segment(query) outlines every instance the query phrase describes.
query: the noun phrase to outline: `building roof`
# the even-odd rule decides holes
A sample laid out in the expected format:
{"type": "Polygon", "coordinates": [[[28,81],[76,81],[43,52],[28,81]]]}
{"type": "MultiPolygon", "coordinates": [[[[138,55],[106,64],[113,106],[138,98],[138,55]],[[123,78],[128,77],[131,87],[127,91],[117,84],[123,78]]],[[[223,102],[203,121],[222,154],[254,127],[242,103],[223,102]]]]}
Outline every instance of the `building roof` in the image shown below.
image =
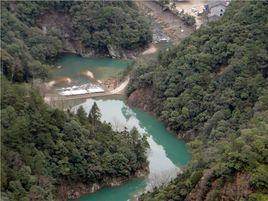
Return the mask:
{"type": "Polygon", "coordinates": [[[209,0],[208,3],[209,10],[210,9],[213,7],[215,7],[221,5],[226,7],[226,1],[224,0],[209,0]]]}

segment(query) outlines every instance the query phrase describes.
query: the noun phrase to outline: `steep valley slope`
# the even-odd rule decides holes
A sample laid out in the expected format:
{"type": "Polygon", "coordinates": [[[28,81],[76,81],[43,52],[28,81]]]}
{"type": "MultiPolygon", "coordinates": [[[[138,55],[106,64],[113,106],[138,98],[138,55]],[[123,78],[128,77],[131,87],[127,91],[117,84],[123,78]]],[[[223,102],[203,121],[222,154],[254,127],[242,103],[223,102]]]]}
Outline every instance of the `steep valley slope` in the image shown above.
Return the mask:
{"type": "Polygon", "coordinates": [[[153,61],[148,64],[141,65],[133,72],[128,89],[128,104],[139,107],[153,113],[165,123],[166,127],[174,132],[181,138],[188,140],[194,157],[181,175],[171,183],[150,193],[146,193],[139,199],[145,201],[160,200],[267,200],[268,186],[268,154],[268,110],[268,58],[267,54],[268,44],[267,28],[268,14],[268,4],[264,1],[232,1],[223,18],[219,21],[210,23],[206,26],[201,28],[184,40],[177,46],[161,53],[157,61],[153,61]]]}

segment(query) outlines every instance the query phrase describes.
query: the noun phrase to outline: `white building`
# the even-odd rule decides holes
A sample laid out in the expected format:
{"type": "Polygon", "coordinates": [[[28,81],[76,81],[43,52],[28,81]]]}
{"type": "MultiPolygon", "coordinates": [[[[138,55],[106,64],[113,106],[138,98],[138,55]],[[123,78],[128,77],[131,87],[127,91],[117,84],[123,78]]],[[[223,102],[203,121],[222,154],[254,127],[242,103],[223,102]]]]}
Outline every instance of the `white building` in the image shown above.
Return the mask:
{"type": "Polygon", "coordinates": [[[210,0],[206,6],[205,5],[208,15],[208,21],[215,21],[219,19],[223,16],[225,11],[228,4],[226,0],[210,0]]]}

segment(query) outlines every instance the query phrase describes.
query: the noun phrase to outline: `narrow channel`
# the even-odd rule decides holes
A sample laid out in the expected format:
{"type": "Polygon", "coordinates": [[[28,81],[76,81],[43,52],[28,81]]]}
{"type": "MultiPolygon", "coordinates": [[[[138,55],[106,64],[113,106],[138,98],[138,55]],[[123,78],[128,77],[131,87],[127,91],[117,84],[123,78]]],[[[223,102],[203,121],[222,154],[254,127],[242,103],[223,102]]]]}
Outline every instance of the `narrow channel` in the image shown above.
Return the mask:
{"type": "MultiPolygon", "coordinates": [[[[72,111],[76,111],[81,105],[88,113],[94,102],[96,102],[102,114],[102,121],[110,122],[114,129],[121,130],[125,127],[130,130],[134,127],[138,129],[140,133],[148,136],[148,140],[150,147],[147,154],[148,154],[149,167],[150,173],[146,178],[140,179],[133,179],[124,183],[120,186],[103,188],[94,193],[85,195],[79,198],[78,201],[125,201],[133,199],[136,195],[145,190],[148,190],[158,185],[175,177],[180,172],[180,168],[186,164],[190,159],[190,154],[185,143],[172,134],[167,131],[161,122],[151,115],[136,108],[131,108],[125,104],[124,97],[122,96],[109,96],[104,98],[79,100],[79,103],[72,102],[72,111]]],[[[76,77],[72,77],[72,79],[81,79],[77,76],[79,71],[90,70],[97,75],[98,70],[98,66],[103,67],[108,65],[108,73],[106,76],[115,74],[121,71],[128,66],[129,61],[111,60],[103,59],[87,59],[72,55],[67,55],[59,59],[58,63],[62,67],[58,69],[57,75],[66,76],[77,75],[76,77]],[[96,65],[92,65],[93,60],[96,65]]]]}

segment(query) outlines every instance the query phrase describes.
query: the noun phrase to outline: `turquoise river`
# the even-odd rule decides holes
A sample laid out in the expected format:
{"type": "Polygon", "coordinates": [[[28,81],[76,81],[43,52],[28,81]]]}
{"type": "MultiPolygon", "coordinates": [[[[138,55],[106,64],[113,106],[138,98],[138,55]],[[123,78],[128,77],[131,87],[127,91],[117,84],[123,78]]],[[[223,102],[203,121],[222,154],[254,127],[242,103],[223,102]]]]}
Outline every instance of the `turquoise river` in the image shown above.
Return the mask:
{"type": "MultiPolygon", "coordinates": [[[[189,161],[191,157],[186,145],[183,141],[177,139],[175,135],[169,133],[161,122],[151,115],[139,109],[130,107],[125,104],[124,97],[120,96],[113,96],[103,98],[80,100],[74,101],[68,106],[72,105],[72,110],[76,111],[79,106],[83,106],[88,113],[95,101],[102,112],[102,121],[110,122],[115,130],[120,130],[126,127],[129,129],[135,127],[143,134],[147,134],[150,148],[147,152],[150,172],[146,178],[140,179],[132,179],[116,187],[111,187],[103,188],[94,193],[85,195],[79,198],[78,201],[125,201],[132,200],[137,195],[145,190],[149,190],[156,186],[157,186],[172,179],[180,172],[180,168],[184,166],[189,161]]],[[[108,59],[85,59],[77,56],[67,55],[59,59],[58,65],[63,66],[57,71],[62,76],[70,76],[79,71],[88,69],[95,72],[98,72],[98,66],[101,68],[106,65],[110,74],[112,75],[118,73],[118,69],[122,70],[123,67],[127,67],[129,63],[128,61],[124,61],[108,59]],[[76,65],[72,66],[70,61],[74,61],[76,65]],[[96,65],[92,69],[92,61],[96,65]],[[107,67],[111,65],[111,70],[107,67]],[[79,58],[81,59],[81,63],[79,63],[79,58]],[[77,66],[81,66],[78,69],[77,66]],[[119,65],[118,68],[115,66],[119,65]],[[114,72],[113,68],[116,69],[114,72]]]]}

